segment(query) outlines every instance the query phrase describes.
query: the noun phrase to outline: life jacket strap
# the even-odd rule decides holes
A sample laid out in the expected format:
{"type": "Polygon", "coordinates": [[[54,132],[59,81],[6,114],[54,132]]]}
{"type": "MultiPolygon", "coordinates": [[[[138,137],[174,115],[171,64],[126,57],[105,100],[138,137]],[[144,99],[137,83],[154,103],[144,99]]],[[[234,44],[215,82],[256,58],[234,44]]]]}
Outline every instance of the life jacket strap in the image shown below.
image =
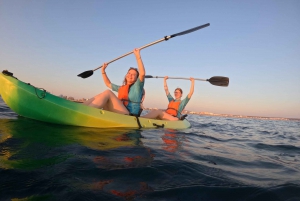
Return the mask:
{"type": "Polygon", "coordinates": [[[121,99],[122,102],[126,102],[139,103],[139,104],[143,102],[136,102],[129,100],[125,99],[121,99]]]}

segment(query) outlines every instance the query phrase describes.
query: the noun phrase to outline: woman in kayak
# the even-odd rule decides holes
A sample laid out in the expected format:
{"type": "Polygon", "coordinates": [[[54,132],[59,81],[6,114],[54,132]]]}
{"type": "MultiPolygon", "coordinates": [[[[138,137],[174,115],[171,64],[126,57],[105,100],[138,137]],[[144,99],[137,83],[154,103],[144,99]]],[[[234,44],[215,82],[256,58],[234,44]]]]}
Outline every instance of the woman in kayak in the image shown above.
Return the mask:
{"type": "Polygon", "coordinates": [[[134,115],[136,116],[140,114],[140,107],[143,94],[144,81],[145,75],[145,71],[143,63],[141,57],[140,53],[140,49],[134,49],[133,52],[135,56],[138,65],[138,69],[131,67],[128,71],[123,82],[123,85],[121,86],[116,85],[110,82],[109,78],[106,74],[105,70],[109,64],[104,63],[102,67],[102,74],[104,82],[106,86],[114,91],[118,92],[118,97],[110,90],[106,90],[103,92],[83,103],[85,105],[98,108],[102,108],[105,110],[111,111],[117,113],[130,115],[134,115]]]}
{"type": "Polygon", "coordinates": [[[168,76],[164,76],[164,87],[167,97],[169,101],[168,107],[165,111],[157,110],[153,110],[151,111],[147,114],[141,117],[146,118],[158,119],[175,121],[180,119],[184,119],[185,115],[181,116],[181,113],[191,98],[194,91],[194,78],[190,78],[191,84],[190,91],[186,98],[182,100],[181,101],[182,93],[182,89],[180,88],[176,88],[174,92],[175,99],[170,95],[167,84],[166,80],[168,79],[168,76]]]}

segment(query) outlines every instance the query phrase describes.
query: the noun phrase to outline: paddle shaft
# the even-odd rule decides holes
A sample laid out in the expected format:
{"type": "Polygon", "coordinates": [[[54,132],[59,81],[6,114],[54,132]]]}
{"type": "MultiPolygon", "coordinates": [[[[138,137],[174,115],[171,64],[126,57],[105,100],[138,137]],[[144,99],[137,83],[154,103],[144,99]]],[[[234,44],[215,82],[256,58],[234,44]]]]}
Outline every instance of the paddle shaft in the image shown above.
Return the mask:
{"type": "MultiPolygon", "coordinates": [[[[185,31],[175,34],[170,35],[158,40],[143,46],[138,49],[143,49],[153,45],[159,43],[163,41],[165,41],[171,38],[182,35],[190,33],[195,31],[206,27],[210,25],[209,23],[202,25],[185,31]]],[[[133,53],[133,51],[132,51],[130,52],[129,52],[118,57],[108,62],[105,63],[109,64],[113,62],[129,55],[133,53]]],[[[103,66],[100,66],[96,68],[92,71],[95,71],[101,68],[103,66]]]]}
{"type": "MultiPolygon", "coordinates": [[[[229,85],[229,79],[228,77],[218,76],[214,76],[209,79],[206,79],[194,78],[194,80],[205,81],[207,81],[213,85],[219,86],[226,87],[229,85]]],[[[163,76],[159,76],[145,75],[145,78],[164,78],[163,76]]],[[[179,79],[190,80],[190,78],[178,77],[168,77],[168,79],[179,79]]]]}
{"type": "MultiPolygon", "coordinates": [[[[169,36],[165,37],[167,38],[163,38],[161,39],[148,44],[141,47],[138,49],[143,49],[153,45],[169,39],[171,37],[169,36]]],[[[129,55],[133,53],[133,51],[132,51],[130,52],[129,52],[112,60],[108,62],[105,63],[109,64],[113,62],[129,55]]],[[[103,66],[100,66],[95,69],[92,71],[95,71],[101,68],[103,66]]]]}
{"type": "MultiPolygon", "coordinates": [[[[190,80],[190,78],[178,77],[168,77],[168,79],[177,79],[190,80]]],[[[207,79],[195,78],[194,79],[194,80],[203,81],[207,81],[207,79]]],[[[162,76],[152,76],[152,78],[165,78],[162,76]]],[[[151,77],[147,77],[145,78],[149,78],[151,77]]]]}

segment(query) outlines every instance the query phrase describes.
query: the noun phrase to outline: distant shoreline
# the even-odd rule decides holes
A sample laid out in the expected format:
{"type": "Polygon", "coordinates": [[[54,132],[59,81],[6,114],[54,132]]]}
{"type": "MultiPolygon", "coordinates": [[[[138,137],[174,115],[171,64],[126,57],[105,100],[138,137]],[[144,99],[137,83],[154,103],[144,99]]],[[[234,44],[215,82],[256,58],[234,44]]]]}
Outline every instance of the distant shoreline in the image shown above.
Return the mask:
{"type": "MultiPolygon", "coordinates": [[[[239,115],[227,114],[218,114],[207,112],[197,112],[185,110],[181,113],[186,114],[190,114],[202,116],[212,116],[223,117],[240,118],[256,119],[273,120],[291,121],[300,121],[300,119],[298,118],[293,118],[275,117],[270,117],[252,116],[239,115]]],[[[163,110],[165,109],[149,108],[145,108],[143,109],[149,111],[154,110],[163,110]]]]}

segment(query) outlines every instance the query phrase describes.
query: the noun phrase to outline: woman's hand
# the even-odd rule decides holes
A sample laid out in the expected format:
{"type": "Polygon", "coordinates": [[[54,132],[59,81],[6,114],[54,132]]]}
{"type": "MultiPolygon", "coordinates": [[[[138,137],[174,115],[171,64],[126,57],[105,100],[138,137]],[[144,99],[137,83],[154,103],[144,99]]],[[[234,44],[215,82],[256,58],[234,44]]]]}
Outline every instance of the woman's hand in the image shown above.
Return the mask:
{"type": "Polygon", "coordinates": [[[105,74],[105,69],[107,68],[108,64],[106,63],[105,62],[102,66],[102,74],[105,74]]]}
{"type": "Polygon", "coordinates": [[[140,58],[140,49],[139,48],[135,48],[133,51],[134,55],[138,58],[140,58]]]}
{"type": "Polygon", "coordinates": [[[194,78],[190,77],[190,80],[193,84],[195,80],[194,79],[194,78]]]}
{"type": "Polygon", "coordinates": [[[164,80],[167,80],[168,78],[168,76],[166,76],[165,75],[164,80]]]}

